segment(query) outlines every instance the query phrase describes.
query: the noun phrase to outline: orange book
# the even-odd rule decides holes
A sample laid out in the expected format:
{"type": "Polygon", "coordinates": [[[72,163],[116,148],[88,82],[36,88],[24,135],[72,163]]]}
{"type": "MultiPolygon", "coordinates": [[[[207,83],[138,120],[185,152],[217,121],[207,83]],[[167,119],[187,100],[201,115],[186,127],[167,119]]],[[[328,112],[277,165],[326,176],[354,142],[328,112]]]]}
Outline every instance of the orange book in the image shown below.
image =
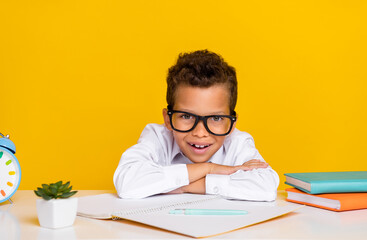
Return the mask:
{"type": "Polygon", "coordinates": [[[320,208],[339,212],[342,211],[362,209],[367,208],[367,192],[361,193],[343,193],[321,194],[313,195],[315,194],[309,194],[294,188],[287,188],[286,191],[288,195],[286,199],[288,201],[320,208]]]}

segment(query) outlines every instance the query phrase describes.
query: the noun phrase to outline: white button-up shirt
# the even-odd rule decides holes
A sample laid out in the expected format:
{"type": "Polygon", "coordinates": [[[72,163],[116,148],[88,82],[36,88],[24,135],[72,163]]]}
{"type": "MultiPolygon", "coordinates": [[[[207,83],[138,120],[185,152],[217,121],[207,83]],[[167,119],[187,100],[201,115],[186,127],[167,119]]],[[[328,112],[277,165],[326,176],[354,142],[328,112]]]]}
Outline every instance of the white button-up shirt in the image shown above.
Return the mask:
{"type": "MultiPolygon", "coordinates": [[[[118,195],[122,198],[142,198],[161,193],[165,193],[189,184],[188,170],[186,164],[194,164],[181,151],[174,139],[172,132],[167,129],[164,125],[154,124],[148,124],[143,131],[137,144],[131,147],[123,153],[114,175],[114,182],[118,195]]],[[[240,170],[230,175],[208,174],[205,181],[207,194],[217,194],[228,198],[259,201],[273,201],[276,197],[276,191],[279,184],[279,176],[270,166],[266,168],[260,168],[247,171],[240,170]]],[[[264,160],[255,147],[253,137],[249,134],[235,129],[231,134],[227,136],[222,146],[208,161],[213,163],[230,166],[241,165],[245,162],[254,159],[264,160]]]]}

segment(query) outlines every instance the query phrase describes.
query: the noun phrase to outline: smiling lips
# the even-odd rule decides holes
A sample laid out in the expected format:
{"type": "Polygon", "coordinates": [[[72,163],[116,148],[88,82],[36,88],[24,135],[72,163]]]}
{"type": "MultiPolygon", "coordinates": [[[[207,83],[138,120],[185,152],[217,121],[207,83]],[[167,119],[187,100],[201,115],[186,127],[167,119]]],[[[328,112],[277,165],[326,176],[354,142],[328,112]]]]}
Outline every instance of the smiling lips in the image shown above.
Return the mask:
{"type": "Polygon", "coordinates": [[[210,145],[201,145],[191,144],[191,146],[198,148],[205,148],[209,146],[210,145]]]}
{"type": "Polygon", "coordinates": [[[189,143],[189,144],[195,153],[200,154],[202,154],[206,152],[211,145],[212,144],[201,145],[203,144],[197,144],[189,143]]]}

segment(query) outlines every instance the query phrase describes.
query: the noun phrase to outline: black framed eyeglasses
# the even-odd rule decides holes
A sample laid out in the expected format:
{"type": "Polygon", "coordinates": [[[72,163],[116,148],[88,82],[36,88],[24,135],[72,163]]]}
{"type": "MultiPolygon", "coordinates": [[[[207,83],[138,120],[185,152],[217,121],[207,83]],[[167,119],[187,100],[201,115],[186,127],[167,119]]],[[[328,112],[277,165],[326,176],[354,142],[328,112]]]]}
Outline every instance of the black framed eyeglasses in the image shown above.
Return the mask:
{"type": "Polygon", "coordinates": [[[237,120],[235,111],[233,111],[233,115],[214,115],[202,116],[187,112],[183,111],[172,110],[169,105],[167,113],[169,115],[171,127],[176,131],[181,132],[189,132],[193,130],[197,125],[199,121],[203,121],[204,126],[207,131],[211,134],[218,136],[224,136],[229,134],[232,129],[234,123],[237,120]]]}

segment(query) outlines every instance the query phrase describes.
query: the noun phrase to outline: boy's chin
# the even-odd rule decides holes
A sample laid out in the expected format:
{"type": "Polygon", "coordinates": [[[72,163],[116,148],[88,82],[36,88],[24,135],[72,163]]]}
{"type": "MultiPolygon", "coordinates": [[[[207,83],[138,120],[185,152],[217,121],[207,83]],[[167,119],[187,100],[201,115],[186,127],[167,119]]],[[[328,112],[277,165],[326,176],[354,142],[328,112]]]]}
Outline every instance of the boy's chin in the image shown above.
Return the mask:
{"type": "Polygon", "coordinates": [[[194,157],[192,156],[189,158],[191,162],[196,163],[204,163],[209,161],[210,157],[203,157],[205,156],[201,157],[194,157]]]}

